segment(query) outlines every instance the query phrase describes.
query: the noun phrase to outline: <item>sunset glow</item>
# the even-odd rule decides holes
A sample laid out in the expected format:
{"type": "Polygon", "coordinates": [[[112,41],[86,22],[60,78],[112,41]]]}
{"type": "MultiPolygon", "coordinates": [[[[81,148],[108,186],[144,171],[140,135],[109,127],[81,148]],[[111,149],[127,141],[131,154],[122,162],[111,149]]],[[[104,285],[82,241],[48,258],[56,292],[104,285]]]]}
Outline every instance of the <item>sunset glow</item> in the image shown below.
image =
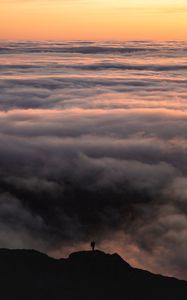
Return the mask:
{"type": "Polygon", "coordinates": [[[185,40],[187,37],[187,8],[186,1],[173,0],[153,0],[149,1],[143,0],[116,0],[38,0],[12,0],[8,1],[0,0],[0,38],[19,39],[162,39],[166,40],[175,39],[181,39],[185,40]]]}
{"type": "MultiPolygon", "coordinates": [[[[34,249],[56,258],[67,257],[73,251],[90,250],[90,241],[96,241],[96,248],[107,253],[117,253],[133,266],[150,271],[187,280],[187,80],[187,0],[0,0],[0,180],[0,248],[15,249],[34,249]]],[[[78,299],[91,299],[87,297],[74,297],[78,299]]],[[[46,297],[31,298],[37,300],[46,297]]],[[[58,299],[54,297],[46,299],[58,299]]]]}

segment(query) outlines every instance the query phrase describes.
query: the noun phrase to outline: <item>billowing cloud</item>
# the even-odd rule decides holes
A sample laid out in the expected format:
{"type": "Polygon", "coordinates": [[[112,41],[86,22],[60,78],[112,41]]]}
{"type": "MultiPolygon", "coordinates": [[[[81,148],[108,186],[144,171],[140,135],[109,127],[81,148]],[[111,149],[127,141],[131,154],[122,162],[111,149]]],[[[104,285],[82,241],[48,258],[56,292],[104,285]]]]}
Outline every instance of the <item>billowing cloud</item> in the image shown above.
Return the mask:
{"type": "MultiPolygon", "coordinates": [[[[4,61],[5,54],[1,54],[2,67],[0,105],[0,222],[0,247],[34,248],[56,256],[62,256],[71,250],[84,247],[94,237],[101,248],[107,251],[117,251],[125,258],[134,265],[157,272],[187,278],[186,268],[187,230],[187,169],[186,160],[187,138],[186,86],[184,58],[178,57],[169,42],[166,52],[165,45],[154,45],[164,57],[164,63],[154,53],[145,51],[144,64],[140,54],[122,52],[114,58],[114,52],[109,53],[106,60],[104,53],[63,53],[56,52],[55,57],[50,53],[30,54],[18,53],[9,54],[9,63],[4,61]],[[155,57],[154,65],[149,60],[155,57]],[[175,64],[170,63],[175,55],[175,64]],[[126,69],[121,66],[132,66],[126,69]]],[[[136,48],[143,48],[143,42],[136,48]]],[[[18,44],[13,46],[18,48],[23,46],[18,44]]],[[[27,47],[35,47],[32,43],[27,47]]]]}

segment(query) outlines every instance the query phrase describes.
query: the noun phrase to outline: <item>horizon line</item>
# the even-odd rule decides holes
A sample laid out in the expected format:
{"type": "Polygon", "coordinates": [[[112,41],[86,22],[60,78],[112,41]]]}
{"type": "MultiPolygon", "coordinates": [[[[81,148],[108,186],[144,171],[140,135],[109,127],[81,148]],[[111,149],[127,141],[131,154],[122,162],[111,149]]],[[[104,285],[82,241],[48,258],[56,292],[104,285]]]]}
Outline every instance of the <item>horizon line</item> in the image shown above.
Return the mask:
{"type": "Polygon", "coordinates": [[[66,41],[79,42],[83,41],[84,42],[98,42],[102,41],[109,42],[179,42],[187,42],[187,39],[116,39],[118,38],[107,39],[103,38],[103,39],[76,39],[58,38],[60,39],[54,38],[40,38],[42,39],[34,38],[0,38],[0,42],[3,41],[66,41]]]}

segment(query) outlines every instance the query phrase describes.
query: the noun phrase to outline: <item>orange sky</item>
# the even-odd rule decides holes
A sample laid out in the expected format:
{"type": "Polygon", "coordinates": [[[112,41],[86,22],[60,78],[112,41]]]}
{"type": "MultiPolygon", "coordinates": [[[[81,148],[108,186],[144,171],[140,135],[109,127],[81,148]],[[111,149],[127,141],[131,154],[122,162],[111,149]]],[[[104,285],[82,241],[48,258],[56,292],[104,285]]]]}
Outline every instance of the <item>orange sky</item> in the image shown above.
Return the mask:
{"type": "Polygon", "coordinates": [[[0,38],[17,39],[125,39],[187,39],[187,4],[186,0],[95,0],[0,0],[0,38]]]}

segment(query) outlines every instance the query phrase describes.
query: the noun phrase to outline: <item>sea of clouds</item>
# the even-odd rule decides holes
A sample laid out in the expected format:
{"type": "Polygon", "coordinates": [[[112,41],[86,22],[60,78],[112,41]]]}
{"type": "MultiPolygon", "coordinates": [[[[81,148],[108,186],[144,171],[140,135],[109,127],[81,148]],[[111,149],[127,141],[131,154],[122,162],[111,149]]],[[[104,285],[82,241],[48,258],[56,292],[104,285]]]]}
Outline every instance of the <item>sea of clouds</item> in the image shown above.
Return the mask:
{"type": "Polygon", "coordinates": [[[85,249],[91,239],[95,239],[101,250],[118,252],[134,266],[148,269],[152,271],[187,279],[187,85],[187,42],[79,42],[21,42],[5,41],[0,43],[0,247],[21,248],[33,248],[58,257],[77,249],[85,249]]]}

